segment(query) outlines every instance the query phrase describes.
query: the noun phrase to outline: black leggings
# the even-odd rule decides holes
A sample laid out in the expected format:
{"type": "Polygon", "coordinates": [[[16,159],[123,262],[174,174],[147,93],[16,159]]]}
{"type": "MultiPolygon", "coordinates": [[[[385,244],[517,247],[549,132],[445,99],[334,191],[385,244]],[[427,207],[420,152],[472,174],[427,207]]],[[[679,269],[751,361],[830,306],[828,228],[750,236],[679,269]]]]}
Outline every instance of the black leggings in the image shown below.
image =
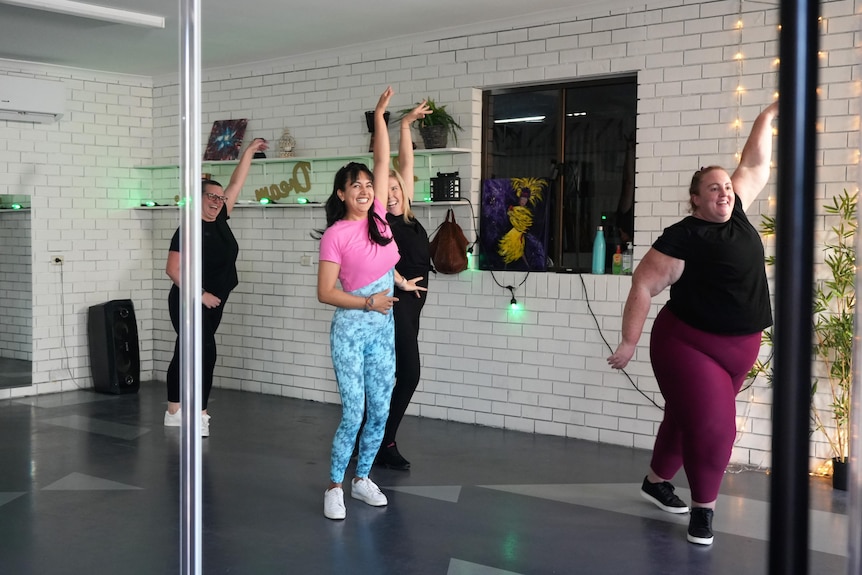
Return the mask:
{"type": "MultiPolygon", "coordinates": [[[[221,321],[224,309],[228,296],[225,296],[218,307],[212,309],[202,305],[202,360],[203,386],[202,409],[207,410],[208,399],[213,385],[213,374],[217,357],[215,335],[221,321]]],[[[168,402],[180,403],[180,385],[179,362],[180,344],[178,335],[175,344],[174,353],[167,372],[167,386],[168,402]]],[[[173,284],[169,294],[169,311],[172,324],[176,333],[179,334],[180,298],[179,288],[173,284]]]]}
{"type": "Polygon", "coordinates": [[[420,360],[418,340],[420,317],[426,298],[425,294],[417,298],[415,293],[396,290],[396,296],[400,299],[393,307],[395,330],[396,380],[391,399],[389,414],[386,425],[382,445],[387,446],[394,442],[397,431],[419,382],[420,376],[420,360]]]}

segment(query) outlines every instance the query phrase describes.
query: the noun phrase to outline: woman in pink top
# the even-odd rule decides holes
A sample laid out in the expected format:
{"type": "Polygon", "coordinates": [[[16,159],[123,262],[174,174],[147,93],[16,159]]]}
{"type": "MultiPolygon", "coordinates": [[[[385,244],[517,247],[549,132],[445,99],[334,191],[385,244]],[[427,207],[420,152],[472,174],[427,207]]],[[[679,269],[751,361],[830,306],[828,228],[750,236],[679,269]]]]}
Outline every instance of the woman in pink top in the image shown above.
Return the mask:
{"type": "Polygon", "coordinates": [[[342,418],[334,437],[331,457],[330,484],[324,495],[324,515],[331,519],[344,519],[346,514],[343,496],[342,482],[365,411],[367,419],[359,443],[359,454],[355,476],[351,484],[351,496],[373,506],[384,506],[389,501],[368,475],[381,443],[395,377],[394,322],[390,311],[397,298],[392,297],[394,284],[404,291],[425,290],[415,284],[422,278],[407,280],[393,269],[400,256],[385,218],[388,193],[389,137],[383,114],[393,93],[390,87],[381,96],[375,110],[374,170],[373,175],[364,164],[350,163],[337,171],[332,193],[325,205],[327,226],[320,243],[318,282],[318,300],[336,307],[331,326],[330,342],[333,363],[342,404],[342,418]]]}

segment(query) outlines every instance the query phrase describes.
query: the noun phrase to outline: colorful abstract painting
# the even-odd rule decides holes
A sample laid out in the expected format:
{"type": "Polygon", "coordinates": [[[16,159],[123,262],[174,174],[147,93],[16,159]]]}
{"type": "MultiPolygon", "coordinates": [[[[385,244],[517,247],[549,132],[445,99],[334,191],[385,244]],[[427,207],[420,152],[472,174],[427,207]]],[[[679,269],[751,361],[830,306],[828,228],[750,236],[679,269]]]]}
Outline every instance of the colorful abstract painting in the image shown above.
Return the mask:
{"type": "Polygon", "coordinates": [[[506,178],[485,180],[482,186],[479,268],[487,270],[542,271],[547,270],[547,250],[548,234],[547,230],[549,181],[543,178],[506,178]]]}
{"type": "Polygon", "coordinates": [[[229,120],[215,121],[205,150],[204,161],[236,160],[239,156],[240,151],[247,124],[247,119],[238,119],[236,120],[229,120]]]}

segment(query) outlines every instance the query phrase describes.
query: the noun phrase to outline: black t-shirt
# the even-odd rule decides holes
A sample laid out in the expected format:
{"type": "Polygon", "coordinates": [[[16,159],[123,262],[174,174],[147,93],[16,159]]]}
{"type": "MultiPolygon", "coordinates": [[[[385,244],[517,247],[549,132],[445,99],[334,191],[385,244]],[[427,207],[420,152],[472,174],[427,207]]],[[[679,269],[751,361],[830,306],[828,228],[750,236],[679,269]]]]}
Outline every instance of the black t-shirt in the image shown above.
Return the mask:
{"type": "Polygon", "coordinates": [[[747,219],[737,195],[730,220],[723,223],[714,223],[690,216],[664,230],[652,246],[659,252],[685,261],[683,275],[670,287],[670,297],[667,306],[679,319],[696,328],[713,333],[736,335],[756,333],[772,325],[772,319],[762,242],[756,230],[747,219]]]}
{"type": "Polygon", "coordinates": [[[431,267],[429,241],[427,233],[421,224],[416,219],[412,219],[410,223],[405,222],[403,216],[394,216],[387,213],[387,219],[401,257],[395,267],[399,274],[408,280],[420,276],[424,278],[418,284],[424,287],[428,287],[428,278],[431,267]]]}
{"type": "MultiPolygon", "coordinates": [[[[239,246],[227,222],[229,218],[226,206],[223,206],[214,222],[202,221],[202,281],[204,290],[215,295],[224,300],[238,284],[238,278],[236,266],[239,246]]],[[[170,251],[180,252],[179,227],[171,239],[170,251]]]]}

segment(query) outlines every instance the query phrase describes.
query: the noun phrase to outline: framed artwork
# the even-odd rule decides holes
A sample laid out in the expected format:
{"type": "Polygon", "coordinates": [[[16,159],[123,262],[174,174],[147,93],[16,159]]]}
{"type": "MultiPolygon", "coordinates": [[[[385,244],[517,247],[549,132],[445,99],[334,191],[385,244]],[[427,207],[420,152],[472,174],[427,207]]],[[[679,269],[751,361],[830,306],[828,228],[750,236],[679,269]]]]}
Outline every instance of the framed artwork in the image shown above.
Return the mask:
{"type": "Polygon", "coordinates": [[[549,191],[549,181],[544,178],[502,178],[484,180],[482,186],[480,221],[480,245],[479,268],[484,270],[547,271],[547,258],[548,229],[547,224],[549,204],[547,198],[549,191]]]}
{"type": "Polygon", "coordinates": [[[239,152],[241,147],[247,124],[247,119],[238,119],[236,120],[223,120],[214,122],[208,142],[205,151],[203,161],[209,161],[236,160],[239,156],[239,152]]]}

